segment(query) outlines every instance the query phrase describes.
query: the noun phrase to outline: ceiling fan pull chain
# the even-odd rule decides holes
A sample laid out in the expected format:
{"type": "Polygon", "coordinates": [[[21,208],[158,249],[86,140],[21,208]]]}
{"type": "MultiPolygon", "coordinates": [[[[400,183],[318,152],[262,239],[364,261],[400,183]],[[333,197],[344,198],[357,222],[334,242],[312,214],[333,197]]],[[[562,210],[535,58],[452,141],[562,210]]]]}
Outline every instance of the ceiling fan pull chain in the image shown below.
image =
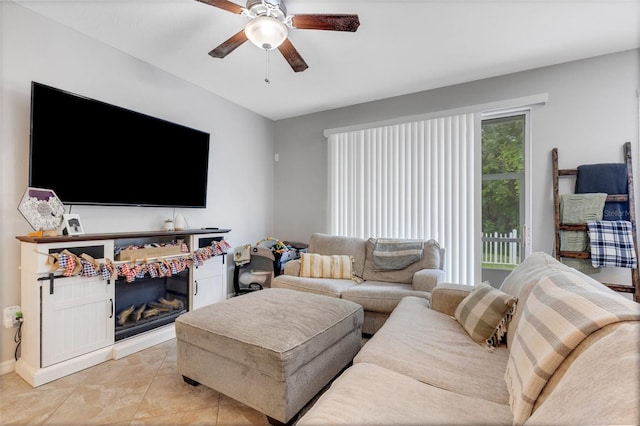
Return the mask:
{"type": "Polygon", "coordinates": [[[270,84],[269,74],[270,56],[269,50],[265,50],[266,54],[266,62],[265,79],[264,81],[268,84],[270,84]]]}

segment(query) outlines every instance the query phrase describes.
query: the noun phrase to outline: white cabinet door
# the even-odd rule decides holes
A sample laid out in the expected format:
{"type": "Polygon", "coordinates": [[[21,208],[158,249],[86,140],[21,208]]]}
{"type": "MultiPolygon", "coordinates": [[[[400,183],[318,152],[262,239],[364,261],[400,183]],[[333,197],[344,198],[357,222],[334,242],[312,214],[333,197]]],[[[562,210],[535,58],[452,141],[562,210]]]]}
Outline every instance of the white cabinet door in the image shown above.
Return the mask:
{"type": "Polygon", "coordinates": [[[100,277],[59,277],[52,280],[42,280],[42,317],[41,326],[42,352],[41,368],[114,344],[114,282],[104,280],[100,277]]]}
{"type": "Polygon", "coordinates": [[[223,256],[216,256],[205,261],[202,265],[193,268],[191,296],[192,294],[191,310],[224,300],[226,299],[226,279],[225,266],[223,262],[223,256]]]}

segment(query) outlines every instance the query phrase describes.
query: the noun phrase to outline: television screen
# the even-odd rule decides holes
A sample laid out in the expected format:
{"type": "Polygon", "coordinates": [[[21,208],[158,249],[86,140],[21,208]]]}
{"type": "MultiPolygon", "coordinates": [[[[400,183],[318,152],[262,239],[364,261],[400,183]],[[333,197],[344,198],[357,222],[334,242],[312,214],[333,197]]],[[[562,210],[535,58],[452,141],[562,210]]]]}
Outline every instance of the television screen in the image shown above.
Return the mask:
{"type": "Polygon", "coordinates": [[[63,203],[69,205],[157,206],[206,208],[209,153],[209,133],[51,87],[32,81],[29,186],[54,190],[63,203]]]}

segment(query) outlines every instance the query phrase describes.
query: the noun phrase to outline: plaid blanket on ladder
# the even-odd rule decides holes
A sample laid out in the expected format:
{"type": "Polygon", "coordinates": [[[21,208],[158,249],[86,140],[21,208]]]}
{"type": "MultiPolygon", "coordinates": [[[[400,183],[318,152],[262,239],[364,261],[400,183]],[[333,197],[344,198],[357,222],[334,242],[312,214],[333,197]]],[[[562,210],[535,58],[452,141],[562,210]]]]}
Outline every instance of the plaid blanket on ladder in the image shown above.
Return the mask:
{"type": "Polygon", "coordinates": [[[587,224],[591,247],[591,259],[593,267],[612,267],[633,268],[637,268],[637,259],[633,242],[632,225],[630,221],[588,221],[587,224]]]}

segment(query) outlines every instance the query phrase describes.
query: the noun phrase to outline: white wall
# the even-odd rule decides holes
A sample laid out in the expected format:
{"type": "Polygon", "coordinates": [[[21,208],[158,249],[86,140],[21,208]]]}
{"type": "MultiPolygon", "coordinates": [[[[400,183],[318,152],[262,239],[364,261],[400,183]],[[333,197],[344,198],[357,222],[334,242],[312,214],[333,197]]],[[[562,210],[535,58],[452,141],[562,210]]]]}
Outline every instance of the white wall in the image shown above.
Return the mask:
{"type": "MultiPolygon", "coordinates": [[[[624,142],[631,141],[636,177],[640,173],[638,144],[639,122],[637,91],[640,86],[640,49],[512,74],[298,117],[275,122],[274,150],[281,160],[275,165],[275,234],[284,239],[307,241],[312,232],[326,232],[327,150],[323,130],[433,112],[544,93],[548,93],[549,100],[545,106],[535,108],[532,115],[532,165],[533,175],[532,198],[533,215],[532,228],[532,247],[534,251],[552,252],[554,227],[551,174],[551,149],[558,147],[560,168],[574,168],[581,164],[623,161],[622,148],[624,142]]],[[[636,179],[636,201],[639,186],[636,179]]]]}
{"type": "MultiPolygon", "coordinates": [[[[30,85],[32,80],[209,132],[211,136],[207,209],[179,209],[176,213],[184,214],[191,228],[210,226],[233,229],[226,239],[234,246],[257,241],[273,233],[273,157],[272,122],[262,117],[151,66],[12,3],[0,2],[0,55],[1,99],[0,108],[1,162],[0,181],[2,205],[0,212],[0,308],[20,304],[19,243],[14,236],[25,235],[32,230],[16,208],[28,184],[28,161],[30,106],[30,85]]],[[[173,209],[158,208],[74,206],[73,213],[79,214],[87,233],[100,232],[160,230],[164,220],[173,216],[173,209]]],[[[15,329],[1,329],[0,373],[12,367],[15,345],[13,341],[15,329]]],[[[114,178],[114,185],[122,185],[123,190],[143,190],[145,183],[133,174],[114,178]]],[[[109,152],[107,147],[96,147],[99,156],[93,161],[122,161],[126,153],[109,152]]],[[[179,171],[159,165],[159,171],[179,175],[179,171]]],[[[171,148],[185,149],[184,147],[160,147],[170,157],[171,148]]]]}

